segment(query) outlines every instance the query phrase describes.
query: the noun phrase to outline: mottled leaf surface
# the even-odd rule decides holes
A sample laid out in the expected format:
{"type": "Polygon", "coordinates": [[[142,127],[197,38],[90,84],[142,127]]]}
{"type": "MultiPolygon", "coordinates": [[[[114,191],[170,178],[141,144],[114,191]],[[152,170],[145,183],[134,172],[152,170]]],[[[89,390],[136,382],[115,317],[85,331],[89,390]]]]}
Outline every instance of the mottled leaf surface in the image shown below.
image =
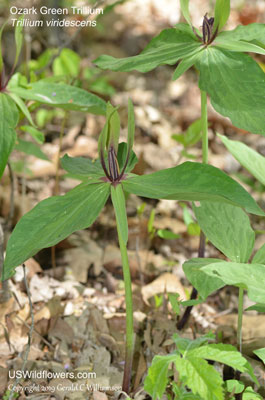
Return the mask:
{"type": "Polygon", "coordinates": [[[241,25],[237,26],[234,30],[224,31],[219,34],[215,41],[218,42],[219,40],[221,41],[225,41],[229,42],[231,40],[240,40],[252,42],[257,42],[262,43],[265,47],[265,24],[259,23],[253,23],[251,24],[245,25],[241,25]]]}
{"type": "Polygon", "coordinates": [[[167,64],[171,65],[174,64],[182,58],[195,52],[202,43],[198,42],[189,25],[185,24],[179,24],[174,28],[163,30],[157,37],[153,38],[148,45],[139,55],[125,58],[119,59],[106,55],[102,55],[93,62],[102,69],[109,69],[115,71],[128,71],[137,70],[141,72],[146,72],[151,70],[162,64],[167,64]]]}
{"type": "Polygon", "coordinates": [[[219,277],[217,275],[214,277],[208,275],[203,272],[202,268],[207,265],[217,263],[222,261],[221,259],[205,258],[194,258],[187,261],[183,264],[183,269],[186,277],[198,291],[201,296],[205,299],[212,293],[217,290],[221,288],[225,285],[224,281],[219,277]]]}
{"type": "Polygon", "coordinates": [[[244,188],[235,181],[220,170],[212,166],[193,162],[186,162],[176,167],[167,169],[147,175],[139,176],[134,176],[122,182],[125,191],[148,198],[163,199],[185,200],[189,201],[202,200],[227,202],[245,208],[248,212],[260,215],[264,215],[264,213],[244,188]]]}
{"type": "Polygon", "coordinates": [[[193,207],[198,223],[206,236],[212,243],[216,247],[232,261],[237,262],[247,262],[253,250],[255,238],[255,234],[250,225],[249,219],[245,212],[241,208],[233,206],[229,204],[216,202],[208,202],[202,201],[197,207],[194,203],[193,207]]]}
{"type": "Polygon", "coordinates": [[[228,285],[234,285],[244,287],[248,292],[248,296],[252,301],[256,302],[265,303],[265,265],[259,264],[245,264],[239,263],[221,262],[223,263],[214,264],[203,267],[203,271],[212,276],[216,276],[216,274],[228,285]]]}
{"type": "Polygon", "coordinates": [[[265,115],[264,111],[265,107],[265,74],[259,66],[251,57],[246,54],[226,51],[215,47],[208,47],[202,54],[200,61],[196,64],[200,71],[199,87],[210,95],[211,102],[216,111],[226,117],[229,117],[234,125],[241,129],[248,130],[253,133],[257,133],[265,135],[265,115]]]}
{"type": "Polygon", "coordinates": [[[225,284],[230,285],[239,286],[247,290],[250,299],[255,302],[264,303],[265,301],[265,293],[264,289],[265,285],[265,265],[261,264],[251,264],[228,262],[223,261],[214,263],[209,263],[203,266],[203,262],[200,258],[200,267],[197,263],[197,272],[195,268],[188,268],[191,261],[196,264],[195,260],[190,260],[182,266],[187,277],[196,288],[201,295],[205,297],[215,291],[218,285],[216,280],[219,279],[225,284]],[[206,276],[212,277],[212,291],[210,291],[210,285],[206,292],[202,279],[198,280],[196,276],[198,269],[206,276]]]}

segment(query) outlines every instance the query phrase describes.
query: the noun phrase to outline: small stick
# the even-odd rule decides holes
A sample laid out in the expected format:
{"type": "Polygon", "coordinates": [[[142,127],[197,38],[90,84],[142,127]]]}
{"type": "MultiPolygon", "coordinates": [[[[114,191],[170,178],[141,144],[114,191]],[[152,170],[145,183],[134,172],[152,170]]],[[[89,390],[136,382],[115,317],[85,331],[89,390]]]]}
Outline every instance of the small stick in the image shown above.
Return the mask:
{"type": "MultiPolygon", "coordinates": [[[[54,351],[55,349],[55,347],[46,340],[34,327],[34,333],[39,336],[42,341],[52,350],[54,351]]],[[[22,319],[17,315],[16,314],[16,318],[21,322],[29,329],[30,329],[30,325],[28,324],[22,319]]]]}
{"type": "MultiPolygon", "coordinates": [[[[32,340],[32,337],[34,329],[34,320],[33,307],[31,299],[30,291],[28,286],[26,274],[26,269],[25,264],[22,264],[23,268],[24,277],[24,281],[28,298],[30,307],[31,324],[30,329],[28,335],[28,342],[23,362],[21,369],[22,374],[23,374],[27,362],[31,344],[32,340]]],[[[18,384],[21,378],[17,378],[14,385],[13,386],[8,400],[12,400],[15,388],[18,384]]]]}

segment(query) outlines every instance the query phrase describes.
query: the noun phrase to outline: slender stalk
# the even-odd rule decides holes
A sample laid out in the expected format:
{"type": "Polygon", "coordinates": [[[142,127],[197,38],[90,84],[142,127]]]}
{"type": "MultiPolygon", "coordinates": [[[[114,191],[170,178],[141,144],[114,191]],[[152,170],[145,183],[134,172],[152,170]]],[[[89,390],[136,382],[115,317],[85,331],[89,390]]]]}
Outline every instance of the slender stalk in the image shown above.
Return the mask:
{"type": "MultiPolygon", "coordinates": [[[[60,190],[59,185],[60,175],[59,177],[60,157],[62,146],[63,137],[68,117],[68,114],[69,113],[65,112],[61,125],[59,140],[58,152],[57,153],[56,165],[55,182],[53,192],[54,196],[59,195],[60,190]]],[[[56,261],[56,253],[55,246],[51,246],[51,260],[53,272],[53,273],[55,277],[56,261]]]]}
{"type": "Polygon", "coordinates": [[[15,184],[14,173],[11,165],[9,161],[7,164],[9,173],[10,183],[10,207],[8,215],[5,226],[5,230],[6,232],[11,231],[12,227],[13,220],[14,216],[14,209],[15,211],[14,202],[15,184]]]}
{"type": "Polygon", "coordinates": [[[130,385],[132,368],[133,356],[134,339],[133,318],[133,308],[132,295],[131,278],[129,264],[127,249],[125,244],[120,233],[117,225],[119,243],[122,261],[123,273],[125,288],[126,317],[126,346],[125,363],[122,390],[128,394],[129,394],[130,385]]]}
{"type": "Polygon", "coordinates": [[[205,164],[209,163],[208,162],[208,120],[207,101],[207,93],[203,91],[201,91],[201,110],[202,130],[202,162],[205,164]]]}
{"type": "Polygon", "coordinates": [[[238,314],[237,333],[237,345],[238,349],[242,354],[242,329],[243,311],[243,303],[244,289],[240,287],[239,289],[238,304],[238,314]]]}
{"type": "Polygon", "coordinates": [[[59,143],[56,161],[56,169],[55,180],[54,191],[53,191],[55,196],[60,194],[59,193],[60,189],[59,188],[59,180],[60,178],[59,173],[60,161],[60,157],[62,146],[63,137],[68,117],[68,113],[66,111],[62,120],[61,126],[59,139],[59,143]]]}
{"type": "MultiPolygon", "coordinates": [[[[205,91],[201,91],[201,109],[202,131],[202,164],[208,164],[208,121],[207,98],[207,94],[205,91]]],[[[180,330],[184,328],[189,319],[193,306],[186,307],[186,309],[182,317],[177,324],[177,329],[180,330]]],[[[201,230],[200,236],[200,240],[198,253],[198,257],[204,257],[205,253],[205,236],[201,230]]],[[[197,289],[193,288],[190,299],[192,300],[196,299],[197,295],[197,289]]]]}

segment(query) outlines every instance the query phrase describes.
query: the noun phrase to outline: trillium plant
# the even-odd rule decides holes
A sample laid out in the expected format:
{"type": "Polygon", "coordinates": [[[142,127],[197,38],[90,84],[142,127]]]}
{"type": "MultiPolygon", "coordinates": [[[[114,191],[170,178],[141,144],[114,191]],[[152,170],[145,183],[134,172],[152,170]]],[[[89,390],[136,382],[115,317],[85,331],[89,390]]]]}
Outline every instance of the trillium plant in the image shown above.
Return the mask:
{"type": "MultiPolygon", "coordinates": [[[[265,74],[261,67],[248,53],[265,54],[265,25],[257,23],[237,27],[230,31],[223,30],[230,15],[230,0],[216,0],[213,16],[205,9],[200,30],[193,25],[189,11],[189,0],[180,0],[180,6],[186,23],[179,23],[173,28],[163,30],[158,36],[154,37],[140,54],[132,57],[118,59],[108,55],[102,55],[94,61],[99,68],[127,72],[135,70],[145,73],[165,64],[176,65],[171,79],[175,80],[193,66],[199,74],[198,84],[201,96],[202,158],[203,164],[208,164],[208,129],[207,98],[208,96],[214,109],[223,116],[229,118],[234,126],[257,134],[265,135],[265,74]]],[[[205,203],[201,202],[200,207],[193,205],[195,214],[201,227],[200,244],[197,261],[193,260],[184,264],[185,274],[194,286],[190,299],[195,299],[198,292],[205,299],[211,291],[208,285],[213,286],[223,283],[239,286],[238,325],[238,348],[241,349],[241,336],[244,289],[248,289],[249,296],[255,301],[265,302],[264,290],[265,270],[264,245],[259,251],[256,260],[262,263],[258,266],[252,265],[251,274],[247,262],[252,252],[254,240],[244,213],[239,215],[234,209],[219,203],[219,207],[209,202],[205,203]],[[231,264],[220,263],[209,266],[210,260],[204,259],[205,236],[231,260],[231,264]],[[259,300],[253,298],[253,292],[249,289],[252,284],[261,295],[259,300]],[[226,234],[234,231],[240,225],[242,230],[241,235],[226,234]],[[258,281],[262,282],[263,290],[258,290],[258,281]],[[233,243],[234,249],[232,253],[229,249],[233,243]],[[209,225],[213,225],[216,229],[209,229],[209,225]],[[244,252],[240,246],[245,246],[244,252]],[[218,231],[220,236],[217,241],[218,231]],[[243,240],[243,236],[249,240],[243,240]]],[[[264,185],[264,158],[240,143],[230,141],[225,137],[220,137],[223,143],[242,165],[246,167],[264,185]]],[[[188,306],[177,326],[181,330],[187,321],[192,306],[188,306]]],[[[154,385],[158,375],[154,374],[155,366],[151,373],[154,385]]],[[[212,187],[212,194],[216,187],[216,181],[212,187]]],[[[155,398],[149,387],[149,392],[155,398]]],[[[201,398],[206,398],[204,393],[201,398]]]]}
{"type": "Polygon", "coordinates": [[[192,201],[196,200],[201,201],[205,200],[232,205],[239,210],[243,208],[248,212],[258,215],[265,215],[255,201],[242,186],[218,169],[209,165],[193,162],[186,162],[178,166],[160,171],[147,175],[138,176],[131,172],[137,162],[137,158],[132,149],[133,145],[135,126],[132,101],[128,101],[128,138],[127,143],[119,143],[120,127],[120,120],[117,108],[108,103],[106,111],[106,122],[98,140],[99,159],[95,161],[80,157],[72,158],[66,155],[61,160],[62,167],[69,173],[83,182],[64,195],[51,197],[42,201],[20,219],[8,241],[2,279],[9,279],[14,273],[15,267],[21,264],[30,257],[36,254],[40,249],[52,246],[61,241],[75,231],[89,227],[96,219],[110,196],[115,211],[118,237],[121,254],[125,287],[126,313],[126,354],[123,385],[123,390],[129,394],[133,354],[134,335],[133,326],[133,310],[130,272],[127,252],[128,228],[124,192],[133,193],[140,196],[157,199],[161,198],[192,201]]]}
{"type": "MultiPolygon", "coordinates": [[[[197,28],[193,26],[189,11],[189,0],[180,0],[182,13],[187,23],[181,23],[172,28],[163,30],[157,37],[153,38],[144,50],[139,55],[122,59],[118,59],[108,55],[101,55],[94,63],[102,69],[110,69],[114,71],[129,71],[136,70],[142,72],[147,72],[159,66],[166,64],[171,65],[178,63],[171,79],[176,80],[186,71],[194,66],[199,73],[199,85],[201,96],[202,155],[202,163],[208,163],[208,128],[207,95],[209,96],[213,108],[222,115],[229,118],[236,127],[255,133],[265,135],[265,74],[256,61],[244,52],[248,52],[265,55],[265,25],[256,23],[245,26],[239,26],[231,31],[224,31],[223,29],[229,17],[230,11],[230,0],[216,0],[213,18],[206,11],[202,23],[202,32],[197,28]]],[[[192,307],[188,307],[178,325],[179,329],[183,328],[189,316],[192,307]]],[[[200,257],[204,257],[205,239],[203,233],[201,233],[199,252],[200,257]]],[[[198,290],[194,289],[191,295],[192,299],[196,298],[198,290]]]]}

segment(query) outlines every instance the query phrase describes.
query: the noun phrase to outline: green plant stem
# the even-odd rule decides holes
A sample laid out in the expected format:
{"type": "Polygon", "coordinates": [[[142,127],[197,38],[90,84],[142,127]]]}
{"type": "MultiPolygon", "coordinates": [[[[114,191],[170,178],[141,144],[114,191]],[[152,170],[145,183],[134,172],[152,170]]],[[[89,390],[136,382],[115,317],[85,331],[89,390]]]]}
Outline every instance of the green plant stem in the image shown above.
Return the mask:
{"type": "Polygon", "coordinates": [[[243,311],[243,303],[244,289],[240,287],[239,289],[238,304],[238,314],[237,333],[237,346],[239,351],[242,352],[242,329],[243,311]]]}
{"type": "MultiPolygon", "coordinates": [[[[60,158],[62,147],[63,136],[65,131],[65,127],[67,122],[68,116],[68,112],[66,111],[62,120],[60,132],[59,141],[56,163],[55,183],[54,185],[53,194],[56,196],[60,194],[60,189],[59,185],[60,177],[59,173],[60,165],[60,158]]],[[[53,272],[54,278],[55,276],[56,262],[56,247],[52,245],[51,250],[51,260],[53,272]]]]}
{"type": "Polygon", "coordinates": [[[129,264],[128,255],[126,245],[123,240],[117,225],[119,243],[122,261],[123,273],[125,288],[126,317],[126,346],[125,363],[122,390],[129,395],[131,377],[133,357],[134,338],[133,319],[133,308],[132,295],[131,278],[129,264]]]}
{"type": "Polygon", "coordinates": [[[201,110],[202,130],[202,161],[204,164],[208,164],[208,120],[207,101],[207,94],[205,91],[201,91],[201,110]]]}

